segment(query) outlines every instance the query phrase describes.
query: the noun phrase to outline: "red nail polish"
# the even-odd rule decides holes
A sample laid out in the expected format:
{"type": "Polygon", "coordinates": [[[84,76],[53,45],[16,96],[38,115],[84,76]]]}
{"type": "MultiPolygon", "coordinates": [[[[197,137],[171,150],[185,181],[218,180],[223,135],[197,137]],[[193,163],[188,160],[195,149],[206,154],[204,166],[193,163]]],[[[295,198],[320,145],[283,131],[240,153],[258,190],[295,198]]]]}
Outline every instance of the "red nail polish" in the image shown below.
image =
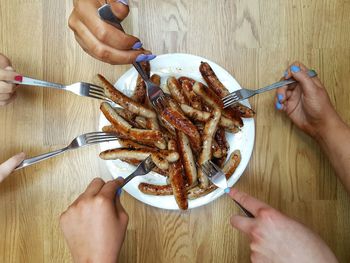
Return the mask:
{"type": "Polygon", "coordinates": [[[15,81],[20,82],[22,82],[23,78],[24,77],[19,75],[15,77],[15,81]]]}

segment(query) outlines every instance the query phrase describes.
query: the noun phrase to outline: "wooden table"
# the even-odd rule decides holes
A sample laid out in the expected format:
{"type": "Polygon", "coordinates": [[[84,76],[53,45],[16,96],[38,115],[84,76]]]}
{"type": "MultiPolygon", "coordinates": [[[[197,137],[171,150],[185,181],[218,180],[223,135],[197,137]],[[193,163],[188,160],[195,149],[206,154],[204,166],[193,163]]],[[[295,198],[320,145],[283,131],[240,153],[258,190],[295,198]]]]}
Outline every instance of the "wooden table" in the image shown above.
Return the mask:
{"type": "MultiPolygon", "coordinates": [[[[255,88],[278,81],[289,63],[299,60],[317,70],[341,116],[350,124],[349,102],[350,64],[350,0],[311,0],[275,1],[271,0],[211,1],[141,0],[131,2],[131,14],[125,23],[128,32],[132,32],[157,54],[176,52],[195,54],[210,59],[229,70],[244,87],[255,88]]],[[[272,92],[252,99],[251,103],[256,111],[256,143],[251,162],[236,187],[255,196],[303,222],[326,240],[341,262],[350,262],[350,199],[337,179],[327,159],[314,141],[299,131],[285,116],[274,109],[272,92]]],[[[15,173],[0,185],[0,262],[70,262],[71,258],[58,224],[58,217],[85,188],[92,178],[100,176],[106,179],[111,178],[98,155],[98,146],[74,151],[15,173]]],[[[130,222],[120,262],[249,262],[248,238],[230,227],[229,216],[239,212],[230,199],[224,197],[204,207],[181,213],[160,210],[143,204],[124,193],[122,201],[130,216],[130,222]]],[[[85,54],[75,41],[72,32],[66,27],[73,1],[42,0],[0,0],[0,50],[11,58],[16,69],[26,75],[57,82],[91,81],[96,73],[101,72],[114,82],[130,66],[111,66],[95,60],[85,54]]],[[[20,87],[17,102],[0,109],[0,161],[20,151],[24,151],[30,156],[62,147],[77,135],[98,129],[99,102],[55,90],[32,87],[20,87]]]]}

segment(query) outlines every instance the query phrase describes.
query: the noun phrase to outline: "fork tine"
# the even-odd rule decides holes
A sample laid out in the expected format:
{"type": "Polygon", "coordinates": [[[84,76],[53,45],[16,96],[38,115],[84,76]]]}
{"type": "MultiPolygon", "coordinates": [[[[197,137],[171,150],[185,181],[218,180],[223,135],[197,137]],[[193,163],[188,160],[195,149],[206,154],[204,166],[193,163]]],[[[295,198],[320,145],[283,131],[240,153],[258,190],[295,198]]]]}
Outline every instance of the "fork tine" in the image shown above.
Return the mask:
{"type": "Polygon", "coordinates": [[[224,106],[224,108],[228,107],[228,106],[232,105],[240,99],[237,97],[233,97],[235,98],[230,98],[227,100],[223,102],[224,106]]]}
{"type": "Polygon", "coordinates": [[[105,97],[106,97],[106,94],[104,92],[98,91],[97,91],[90,89],[89,92],[89,94],[93,94],[98,95],[105,97]]]}
{"type": "Polygon", "coordinates": [[[89,94],[88,97],[89,97],[102,100],[110,101],[111,100],[106,97],[107,96],[102,96],[91,94],[89,94]]]}
{"type": "Polygon", "coordinates": [[[119,140],[119,138],[113,137],[115,138],[110,137],[112,138],[102,138],[90,140],[87,141],[88,144],[92,144],[106,142],[119,140]]]}
{"type": "Polygon", "coordinates": [[[92,132],[92,133],[85,134],[87,139],[88,138],[99,136],[101,137],[108,136],[112,136],[116,137],[116,134],[114,133],[96,132],[92,132]]]}

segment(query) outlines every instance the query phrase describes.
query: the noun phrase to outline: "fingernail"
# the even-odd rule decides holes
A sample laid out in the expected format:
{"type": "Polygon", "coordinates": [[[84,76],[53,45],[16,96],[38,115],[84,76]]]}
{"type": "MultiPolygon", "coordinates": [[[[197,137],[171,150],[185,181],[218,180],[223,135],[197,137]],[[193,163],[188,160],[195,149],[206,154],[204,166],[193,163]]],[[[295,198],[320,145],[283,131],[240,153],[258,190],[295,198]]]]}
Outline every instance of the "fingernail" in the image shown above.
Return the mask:
{"type": "Polygon", "coordinates": [[[147,55],[147,61],[154,60],[152,59],[156,58],[156,55],[152,54],[148,54],[150,55],[147,55]]]}
{"type": "Polygon", "coordinates": [[[121,196],[122,192],[122,188],[118,188],[116,195],[119,196],[121,196]]]}
{"type": "Polygon", "coordinates": [[[14,71],[14,69],[10,66],[8,66],[4,69],[10,71],[14,71]]]}
{"type": "Polygon", "coordinates": [[[141,54],[137,56],[136,61],[137,62],[141,62],[146,60],[147,56],[148,55],[142,54],[141,54]]]}
{"type": "Polygon", "coordinates": [[[230,188],[229,187],[225,189],[224,188],[224,192],[227,194],[231,193],[230,192],[230,188]]]}
{"type": "Polygon", "coordinates": [[[119,2],[127,6],[128,6],[128,0],[117,0],[117,2],[119,2]]]}
{"type": "Polygon", "coordinates": [[[283,100],[284,96],[283,94],[278,94],[277,97],[279,102],[281,102],[283,100]]]}
{"type": "Polygon", "coordinates": [[[276,104],[276,108],[277,110],[281,110],[282,108],[282,104],[278,102],[276,104]]]}
{"type": "Polygon", "coordinates": [[[19,76],[15,76],[14,80],[15,78],[15,81],[20,82],[22,82],[23,78],[23,76],[17,75],[19,76]]]}
{"type": "Polygon", "coordinates": [[[293,65],[291,67],[291,71],[294,73],[296,73],[300,71],[300,67],[293,65]]]}
{"type": "Polygon", "coordinates": [[[284,73],[284,77],[287,78],[288,76],[288,71],[287,69],[284,73]]]}
{"type": "Polygon", "coordinates": [[[153,59],[157,56],[152,54],[149,55],[141,54],[136,58],[136,62],[139,62],[148,61],[153,59]]]}
{"type": "Polygon", "coordinates": [[[132,49],[140,49],[141,48],[143,44],[139,41],[135,43],[132,47],[132,49]]]}

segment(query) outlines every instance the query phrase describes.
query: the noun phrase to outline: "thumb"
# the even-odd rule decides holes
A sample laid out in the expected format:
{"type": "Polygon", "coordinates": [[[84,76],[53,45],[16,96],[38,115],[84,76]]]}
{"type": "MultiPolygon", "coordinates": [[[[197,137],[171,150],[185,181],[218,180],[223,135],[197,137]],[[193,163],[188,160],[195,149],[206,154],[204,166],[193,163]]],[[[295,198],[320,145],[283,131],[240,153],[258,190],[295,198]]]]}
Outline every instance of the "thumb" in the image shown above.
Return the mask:
{"type": "Polygon", "coordinates": [[[306,95],[311,95],[313,91],[314,91],[316,87],[310,76],[307,73],[308,69],[304,66],[293,64],[290,68],[291,73],[293,78],[299,82],[301,86],[302,90],[305,94],[306,95]]]}
{"type": "Polygon", "coordinates": [[[15,168],[23,161],[25,157],[25,153],[22,152],[12,157],[8,160],[2,164],[0,166],[0,182],[2,182],[8,175],[12,173],[15,168]]]}
{"type": "Polygon", "coordinates": [[[113,12],[115,16],[119,18],[121,20],[123,20],[128,16],[129,12],[128,0],[118,0],[116,1],[112,1],[110,4],[113,12]]]}

